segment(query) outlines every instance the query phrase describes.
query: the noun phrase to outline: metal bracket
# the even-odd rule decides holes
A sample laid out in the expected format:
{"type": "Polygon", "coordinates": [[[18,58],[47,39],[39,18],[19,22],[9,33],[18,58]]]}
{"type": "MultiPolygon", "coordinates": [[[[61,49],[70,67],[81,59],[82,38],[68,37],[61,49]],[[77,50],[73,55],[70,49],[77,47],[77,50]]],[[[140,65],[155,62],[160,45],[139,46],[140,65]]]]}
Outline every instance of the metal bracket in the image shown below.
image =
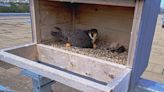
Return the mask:
{"type": "Polygon", "coordinates": [[[0,86],[0,92],[14,92],[7,87],[5,87],[1,85],[0,86]]]}
{"type": "Polygon", "coordinates": [[[135,89],[136,90],[132,92],[164,92],[164,84],[162,84],[149,80],[144,79],[140,79],[139,83],[138,84],[135,89]]]}
{"type": "Polygon", "coordinates": [[[33,92],[52,92],[51,85],[56,82],[53,80],[51,80],[47,78],[40,75],[34,73],[30,71],[23,69],[21,72],[21,74],[29,77],[32,78],[33,88],[33,92]]]}

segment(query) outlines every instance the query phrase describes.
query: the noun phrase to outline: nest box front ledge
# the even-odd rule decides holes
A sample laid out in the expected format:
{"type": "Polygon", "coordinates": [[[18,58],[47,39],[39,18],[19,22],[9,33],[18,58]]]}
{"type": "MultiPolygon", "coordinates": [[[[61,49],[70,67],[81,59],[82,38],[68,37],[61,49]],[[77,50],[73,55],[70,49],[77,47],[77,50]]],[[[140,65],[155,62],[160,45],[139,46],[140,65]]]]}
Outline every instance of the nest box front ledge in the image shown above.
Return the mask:
{"type": "MultiPolygon", "coordinates": [[[[56,49],[49,46],[44,45],[40,44],[27,44],[29,45],[20,46],[0,51],[0,60],[15,65],[19,67],[30,71],[42,76],[46,77],[74,88],[85,92],[110,92],[110,90],[119,90],[115,87],[123,87],[127,92],[128,85],[128,81],[130,77],[130,69],[127,68],[121,65],[107,62],[102,62],[96,59],[92,59],[92,58],[74,53],[65,52],[64,50],[56,49]],[[56,54],[55,53],[60,55],[61,54],[67,54],[68,58],[59,58],[52,56],[56,54]],[[73,61],[69,61],[68,57],[77,57],[73,61]],[[47,57],[47,53],[51,53],[53,55],[47,57]],[[54,57],[55,61],[52,61],[53,57],[54,57]],[[125,81],[127,82],[125,84],[124,80],[125,81]],[[124,82],[124,85],[121,83],[124,82]],[[93,67],[92,69],[89,67],[93,67]],[[106,69],[109,68],[111,69],[106,69]]],[[[117,92],[119,91],[115,91],[113,92],[117,92]]]]}

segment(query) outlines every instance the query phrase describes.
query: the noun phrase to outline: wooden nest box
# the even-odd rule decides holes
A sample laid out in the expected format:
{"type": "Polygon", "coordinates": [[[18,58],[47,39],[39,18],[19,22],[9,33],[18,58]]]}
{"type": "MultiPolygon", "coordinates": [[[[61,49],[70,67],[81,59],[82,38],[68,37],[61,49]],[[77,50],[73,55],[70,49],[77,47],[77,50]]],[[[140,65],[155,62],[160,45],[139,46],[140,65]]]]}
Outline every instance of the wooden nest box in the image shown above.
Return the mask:
{"type": "MultiPolygon", "coordinates": [[[[149,57],[154,33],[160,4],[160,0],[30,0],[31,15],[32,21],[33,43],[8,49],[5,49],[0,52],[0,60],[10,63],[33,72],[51,79],[61,83],[84,92],[127,92],[131,88],[135,87],[141,75],[144,71],[148,64],[149,57]],[[119,43],[127,49],[127,55],[124,63],[116,62],[112,58],[104,59],[101,57],[94,57],[94,53],[90,54],[87,49],[85,49],[89,54],[81,54],[82,49],[80,47],[79,53],[72,51],[61,46],[51,46],[52,42],[55,38],[51,35],[51,31],[55,31],[54,27],[58,27],[64,30],[70,32],[77,31],[78,29],[82,30],[86,30],[94,28],[98,30],[99,43],[105,42],[107,48],[109,44],[115,42],[119,43]]],[[[117,54],[118,56],[123,54],[114,53],[114,55],[117,54]]],[[[91,49],[93,52],[97,50],[91,49]]]]}

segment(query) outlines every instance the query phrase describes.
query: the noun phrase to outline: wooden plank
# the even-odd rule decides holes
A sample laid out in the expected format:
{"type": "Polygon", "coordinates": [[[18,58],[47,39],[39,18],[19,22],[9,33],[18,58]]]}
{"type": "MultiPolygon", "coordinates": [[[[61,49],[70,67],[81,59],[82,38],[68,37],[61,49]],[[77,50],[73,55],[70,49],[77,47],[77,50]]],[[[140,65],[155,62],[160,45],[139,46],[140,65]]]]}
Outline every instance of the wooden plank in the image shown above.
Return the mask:
{"type": "Polygon", "coordinates": [[[138,33],[136,34],[137,36],[136,46],[134,47],[136,47],[134,52],[133,65],[131,80],[131,89],[133,89],[138,82],[140,78],[140,77],[146,68],[148,64],[151,48],[154,34],[156,25],[156,23],[160,8],[160,0],[145,0],[143,3],[143,7],[142,11],[141,20],[139,26],[138,33]]]}
{"type": "Polygon", "coordinates": [[[119,75],[121,76],[116,76],[118,77],[113,80],[111,80],[113,81],[109,83],[111,84],[108,84],[108,87],[113,88],[112,91],[113,92],[128,92],[129,86],[129,81],[130,83],[129,79],[130,81],[131,69],[127,69],[121,74],[119,75]]]}
{"type": "Polygon", "coordinates": [[[135,5],[135,0],[50,0],[53,1],[60,1],[65,2],[78,3],[82,3],[95,4],[109,5],[118,6],[134,7],[135,5]]]}
{"type": "Polygon", "coordinates": [[[41,42],[41,38],[40,25],[40,15],[39,4],[39,0],[30,0],[30,10],[32,22],[31,25],[32,23],[31,27],[32,25],[32,41],[35,43],[40,43],[41,42]]]}
{"type": "MultiPolygon", "coordinates": [[[[104,64],[111,69],[113,68],[111,67],[115,67],[115,69],[122,69],[120,73],[116,76],[112,82],[108,82],[108,85],[112,85],[112,88],[104,84],[98,83],[96,81],[84,78],[81,75],[80,77],[69,72],[59,70],[58,68],[54,68],[38,63],[34,61],[29,60],[27,56],[32,53],[33,55],[33,49],[35,49],[34,52],[36,49],[35,44],[30,44],[22,46],[16,47],[15,47],[12,49],[7,49],[0,51],[0,60],[4,61],[11,64],[15,65],[21,68],[26,69],[30,71],[43,76],[51,79],[57,81],[66,85],[82,91],[87,92],[109,92],[116,89],[118,89],[114,87],[119,87],[120,88],[119,84],[123,82],[124,86],[126,86],[125,91],[126,89],[129,81],[128,79],[129,79],[130,70],[126,68],[127,67],[121,65],[108,62],[102,62],[98,60],[97,63],[99,65],[104,64]],[[27,53],[23,54],[25,53],[23,52],[29,52],[27,53]],[[111,83],[113,84],[110,84],[111,83]]],[[[82,58],[87,58],[92,59],[94,58],[84,57],[82,58]]],[[[108,72],[112,71],[116,71],[114,70],[108,70],[108,72]]],[[[92,63],[92,64],[97,68],[94,64],[95,62],[92,63]]],[[[113,92],[121,92],[116,90],[116,91],[113,92]]],[[[66,52],[64,53],[68,53],[70,52],[66,52]]],[[[48,49],[52,50],[51,48],[48,49]]],[[[42,46],[41,43],[40,46],[42,46]]],[[[51,55],[51,53],[48,54],[51,55]]],[[[74,54],[72,53],[71,53],[69,54],[74,54]]],[[[89,61],[88,61],[86,62],[91,62],[89,61]]],[[[99,71],[98,71],[96,72],[101,72],[99,71]]],[[[44,44],[43,46],[45,46],[44,44]]],[[[80,54],[79,56],[81,56],[80,54]]],[[[83,62],[82,60],[81,62],[83,62]]]]}
{"type": "Polygon", "coordinates": [[[138,34],[140,30],[139,31],[140,27],[141,19],[143,7],[143,1],[139,0],[137,0],[135,8],[134,18],[133,19],[133,23],[131,35],[129,49],[128,55],[128,59],[127,66],[131,68],[132,68],[134,60],[135,50],[138,38],[138,34]]]}
{"type": "Polygon", "coordinates": [[[32,72],[48,78],[64,84],[79,90],[86,92],[110,92],[111,88],[108,87],[104,85],[97,83],[93,81],[87,80],[87,79],[76,76],[63,71],[57,70],[59,69],[52,68],[48,66],[41,64],[38,63],[21,57],[15,55],[2,51],[0,53],[0,60],[4,61],[11,64],[15,65],[21,68],[26,69],[32,72]]]}
{"type": "Polygon", "coordinates": [[[97,80],[102,82],[107,83],[109,82],[127,68],[124,66],[118,64],[114,64],[109,62],[94,58],[78,54],[68,51],[67,51],[53,47],[40,44],[37,45],[38,51],[38,57],[39,61],[50,64],[51,65],[57,66],[64,69],[80,74],[97,80]]]}
{"type": "Polygon", "coordinates": [[[6,51],[10,53],[15,54],[22,57],[32,60],[36,60],[37,56],[36,44],[34,43],[29,43],[31,44],[26,44],[22,45],[9,48],[3,49],[0,51],[6,51]]]}
{"type": "Polygon", "coordinates": [[[41,37],[42,41],[44,41],[49,40],[54,38],[55,37],[51,36],[51,31],[56,31],[54,27],[57,26],[66,31],[75,31],[71,29],[77,29],[86,30],[91,29],[93,28],[98,29],[99,34],[99,38],[103,43],[103,41],[109,43],[109,44],[113,42],[118,43],[121,45],[124,45],[127,49],[129,46],[129,44],[130,40],[129,40],[132,27],[134,12],[134,7],[126,7],[110,6],[100,5],[82,4],[78,4],[78,8],[77,6],[73,11],[71,7],[67,7],[72,5],[71,4],[60,2],[52,2],[44,0],[40,0],[40,5],[39,3],[40,9],[40,23],[41,37]]]}
{"type": "Polygon", "coordinates": [[[7,51],[20,48],[25,47],[36,45],[36,43],[30,43],[26,44],[15,46],[2,49],[0,51],[7,51]]]}
{"type": "MultiPolygon", "coordinates": [[[[51,31],[59,31],[55,29],[55,27],[59,27],[63,30],[70,31],[72,30],[72,8],[68,6],[68,4],[61,2],[54,2],[46,0],[39,0],[40,4],[39,2],[40,19],[39,24],[40,22],[40,32],[41,32],[39,36],[41,36],[41,41],[44,41],[52,39],[54,37],[51,35],[51,31]]],[[[38,29],[37,31],[39,31],[38,29]]]]}
{"type": "Polygon", "coordinates": [[[6,52],[8,52],[14,54],[21,57],[26,58],[30,60],[36,60],[37,58],[37,50],[36,45],[32,45],[30,46],[25,46],[21,48],[17,49],[13,49],[6,52]]]}
{"type": "Polygon", "coordinates": [[[98,30],[98,33],[100,42],[104,42],[103,41],[109,44],[113,42],[116,43],[120,43],[118,44],[123,45],[127,48],[129,47],[130,37],[131,30],[132,28],[134,12],[134,8],[113,6],[94,5],[85,4],[80,4],[76,10],[77,15],[76,16],[76,29],[85,29],[85,30],[94,28],[98,30]]]}

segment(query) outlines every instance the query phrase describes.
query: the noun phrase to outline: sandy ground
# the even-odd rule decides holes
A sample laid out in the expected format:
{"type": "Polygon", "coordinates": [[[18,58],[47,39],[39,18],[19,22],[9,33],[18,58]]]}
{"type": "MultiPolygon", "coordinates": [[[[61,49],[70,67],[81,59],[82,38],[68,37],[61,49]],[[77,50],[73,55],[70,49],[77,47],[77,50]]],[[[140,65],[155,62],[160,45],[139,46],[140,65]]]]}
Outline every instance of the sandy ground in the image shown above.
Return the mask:
{"type": "Polygon", "coordinates": [[[145,78],[160,82],[160,83],[164,83],[164,28],[161,27],[162,25],[161,19],[163,15],[159,15],[156,27],[156,30],[153,43],[152,48],[151,54],[150,57],[149,64],[147,68],[142,77],[145,78]]]}
{"type": "MultiPolygon", "coordinates": [[[[29,23],[29,19],[31,18],[22,16],[20,18],[16,17],[0,17],[0,49],[4,48],[18,45],[31,42],[32,38],[31,37],[31,24],[29,23]]],[[[9,64],[2,62],[0,62],[0,85],[3,85],[10,88],[11,89],[17,92],[31,92],[32,86],[31,79],[27,77],[23,76],[20,75],[20,70],[19,68],[9,64]]]]}
{"type": "Polygon", "coordinates": [[[20,18],[16,17],[0,17],[0,48],[8,47],[18,45],[23,43],[27,43],[31,42],[31,27],[30,29],[31,24],[29,22],[29,17],[25,17],[21,16],[23,17],[20,16],[20,18]]]}
{"type": "MultiPolygon", "coordinates": [[[[23,16],[21,17],[0,17],[0,49],[13,46],[31,42],[31,30],[29,21],[29,17],[25,17],[23,16]]],[[[161,28],[161,24],[160,20],[161,16],[159,16],[155,35],[155,39],[153,43],[152,51],[148,68],[147,69],[144,73],[142,77],[148,79],[149,79],[160,82],[160,83],[164,83],[164,42],[164,29],[161,28]]],[[[20,70],[19,68],[6,63],[0,62],[0,84],[8,87],[17,92],[31,92],[32,86],[31,79],[28,78],[20,75],[20,70]]],[[[68,90],[68,88],[67,88],[62,92],[70,92],[73,90],[68,90]]],[[[60,88],[56,89],[59,90],[60,88]]],[[[59,85],[61,85],[60,83],[59,85]]]]}

